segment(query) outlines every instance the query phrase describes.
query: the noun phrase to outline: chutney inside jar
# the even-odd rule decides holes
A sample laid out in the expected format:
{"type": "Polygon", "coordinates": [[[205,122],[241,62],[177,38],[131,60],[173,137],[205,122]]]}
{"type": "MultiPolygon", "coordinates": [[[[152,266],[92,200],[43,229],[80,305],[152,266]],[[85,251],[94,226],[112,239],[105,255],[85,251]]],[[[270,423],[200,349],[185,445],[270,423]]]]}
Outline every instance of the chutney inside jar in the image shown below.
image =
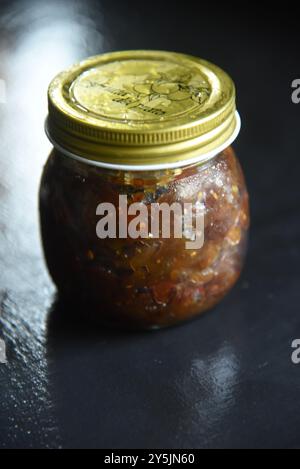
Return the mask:
{"type": "Polygon", "coordinates": [[[99,323],[127,327],[151,329],[172,325],[194,317],[216,305],[234,285],[240,275],[246,250],[249,221],[248,195],[242,170],[230,144],[237,132],[237,117],[235,111],[234,87],[228,76],[213,65],[178,54],[130,51],[91,59],[54,80],[49,92],[48,134],[55,146],[49,158],[43,174],[40,193],[41,228],[45,254],[50,273],[61,295],[84,310],[87,318],[99,323]],[[119,237],[99,239],[96,228],[99,218],[97,211],[98,204],[112,204],[118,213],[120,196],[125,196],[129,206],[138,202],[146,207],[150,217],[152,204],[202,205],[204,214],[204,242],[200,249],[186,249],[187,235],[154,238],[150,230],[144,238],[119,237]],[[214,89],[216,79],[209,81],[213,72],[218,77],[222,93],[214,89]],[[83,104],[90,119],[89,128],[81,115],[83,104]],[[74,103],[78,99],[78,115],[74,117],[74,103]],[[69,89],[72,101],[66,100],[66,89],[69,89]],[[211,129],[207,126],[211,106],[211,129]],[[64,106],[68,108],[70,115],[66,119],[64,106]],[[161,114],[161,109],[167,109],[167,115],[161,114]],[[186,131],[187,122],[191,124],[190,131],[186,131]],[[188,147],[183,153],[182,144],[188,147]],[[184,128],[178,130],[179,122],[184,128]]]}

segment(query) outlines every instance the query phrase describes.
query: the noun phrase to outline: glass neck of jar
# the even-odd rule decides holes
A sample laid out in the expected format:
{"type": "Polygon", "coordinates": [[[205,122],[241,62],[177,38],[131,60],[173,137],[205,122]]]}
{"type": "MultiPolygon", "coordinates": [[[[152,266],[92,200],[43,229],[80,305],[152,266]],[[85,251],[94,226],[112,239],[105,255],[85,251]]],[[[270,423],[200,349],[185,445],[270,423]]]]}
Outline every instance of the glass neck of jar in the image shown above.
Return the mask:
{"type": "Polygon", "coordinates": [[[150,167],[146,170],[132,170],[103,168],[92,164],[89,160],[82,159],[78,160],[70,157],[63,152],[56,149],[54,149],[52,153],[53,157],[61,159],[62,164],[83,177],[87,177],[89,174],[93,174],[104,179],[114,182],[117,180],[127,185],[140,186],[151,186],[154,184],[167,184],[177,179],[195,174],[195,171],[199,172],[204,171],[216,162],[216,161],[223,152],[219,152],[209,159],[205,161],[186,165],[179,168],[153,169],[150,167]]]}

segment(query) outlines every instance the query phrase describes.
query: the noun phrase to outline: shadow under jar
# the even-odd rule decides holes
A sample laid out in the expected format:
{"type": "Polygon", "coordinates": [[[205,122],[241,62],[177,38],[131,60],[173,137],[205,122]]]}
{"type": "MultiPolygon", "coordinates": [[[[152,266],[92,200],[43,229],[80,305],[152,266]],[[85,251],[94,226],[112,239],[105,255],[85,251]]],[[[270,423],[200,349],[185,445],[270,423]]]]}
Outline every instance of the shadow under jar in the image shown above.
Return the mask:
{"type": "Polygon", "coordinates": [[[249,224],[248,194],[240,165],[230,145],[238,134],[240,122],[235,106],[235,91],[233,83],[226,73],[206,61],[176,53],[143,51],[130,51],[93,57],[56,77],[49,89],[49,112],[47,132],[55,147],[44,170],[40,193],[41,228],[45,254],[50,273],[61,295],[85,311],[86,317],[96,322],[123,327],[151,329],[172,325],[196,316],[216,305],[235,284],[240,274],[246,250],[249,224]],[[153,219],[152,207],[182,207],[181,214],[170,211],[170,237],[163,236],[163,220],[156,237],[151,230],[153,219]],[[187,207],[191,207],[193,214],[202,213],[202,242],[200,247],[192,244],[199,234],[192,225],[188,231],[183,219],[187,207]],[[134,238],[128,235],[127,229],[135,218],[130,209],[134,203],[144,207],[147,216],[136,225],[142,235],[134,238]],[[105,215],[107,235],[100,237],[96,227],[105,215]],[[180,237],[174,236],[176,217],[181,217],[182,232],[180,237]],[[120,233],[121,216],[126,216],[126,236],[120,233]],[[99,213],[100,204],[106,204],[106,211],[99,213]],[[123,203],[126,196],[126,211],[123,203]]]}

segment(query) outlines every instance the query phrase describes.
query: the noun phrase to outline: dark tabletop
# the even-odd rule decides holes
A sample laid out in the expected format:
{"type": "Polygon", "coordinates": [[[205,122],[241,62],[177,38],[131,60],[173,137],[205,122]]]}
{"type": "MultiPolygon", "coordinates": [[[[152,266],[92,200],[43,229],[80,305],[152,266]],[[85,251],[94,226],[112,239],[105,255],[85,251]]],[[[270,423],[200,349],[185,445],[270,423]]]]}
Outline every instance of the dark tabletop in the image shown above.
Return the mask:
{"type": "Polygon", "coordinates": [[[300,35],[296,13],[287,7],[276,16],[273,9],[232,9],[226,1],[221,9],[212,3],[199,2],[75,1],[0,1],[0,91],[6,83],[6,103],[0,103],[0,337],[6,342],[8,364],[0,364],[0,448],[40,447],[157,448],[289,448],[300,447],[300,416],[299,407],[300,367],[291,362],[292,342],[300,337],[300,285],[299,281],[300,241],[300,130],[300,107],[291,102],[291,81],[300,77],[299,44],[300,35]],[[235,146],[245,171],[251,197],[252,225],[248,259],[240,282],[222,304],[200,318],[183,326],[152,333],[124,333],[95,329],[71,319],[72,311],[58,300],[44,263],[39,236],[37,198],[39,180],[50,146],[43,132],[44,119],[47,113],[46,92],[48,83],[57,72],[85,57],[106,51],[134,48],[177,50],[201,56],[225,68],[234,77],[238,92],[238,105],[243,121],[243,129],[235,146]]]}

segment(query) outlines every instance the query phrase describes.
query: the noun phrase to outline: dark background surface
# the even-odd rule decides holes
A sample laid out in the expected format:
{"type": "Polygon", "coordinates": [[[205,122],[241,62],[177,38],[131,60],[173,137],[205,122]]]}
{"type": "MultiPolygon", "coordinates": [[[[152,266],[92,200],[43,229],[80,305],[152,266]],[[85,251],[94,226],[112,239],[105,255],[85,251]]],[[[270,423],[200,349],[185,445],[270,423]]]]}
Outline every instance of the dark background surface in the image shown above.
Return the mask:
{"type": "Polygon", "coordinates": [[[300,416],[299,407],[300,367],[291,363],[291,342],[300,337],[299,299],[300,223],[299,219],[300,179],[299,131],[300,107],[291,103],[291,81],[300,77],[299,48],[300,33],[295,10],[286,4],[284,11],[274,11],[274,7],[230,7],[226,1],[222,8],[212,2],[186,2],[67,1],[7,1],[0,0],[0,78],[6,81],[6,104],[0,104],[0,335],[7,343],[8,364],[0,365],[0,448],[40,447],[157,448],[300,448],[300,416]],[[235,146],[245,171],[251,196],[252,225],[249,255],[241,281],[224,302],[213,311],[184,326],[153,333],[130,334],[94,329],[67,319],[67,306],[56,302],[55,290],[46,271],[39,240],[37,198],[39,179],[50,148],[42,129],[46,112],[46,88],[53,76],[62,69],[87,56],[107,51],[132,48],[165,49],[195,54],[216,63],[227,70],[235,80],[238,92],[238,107],[243,120],[243,129],[235,146]]]}

